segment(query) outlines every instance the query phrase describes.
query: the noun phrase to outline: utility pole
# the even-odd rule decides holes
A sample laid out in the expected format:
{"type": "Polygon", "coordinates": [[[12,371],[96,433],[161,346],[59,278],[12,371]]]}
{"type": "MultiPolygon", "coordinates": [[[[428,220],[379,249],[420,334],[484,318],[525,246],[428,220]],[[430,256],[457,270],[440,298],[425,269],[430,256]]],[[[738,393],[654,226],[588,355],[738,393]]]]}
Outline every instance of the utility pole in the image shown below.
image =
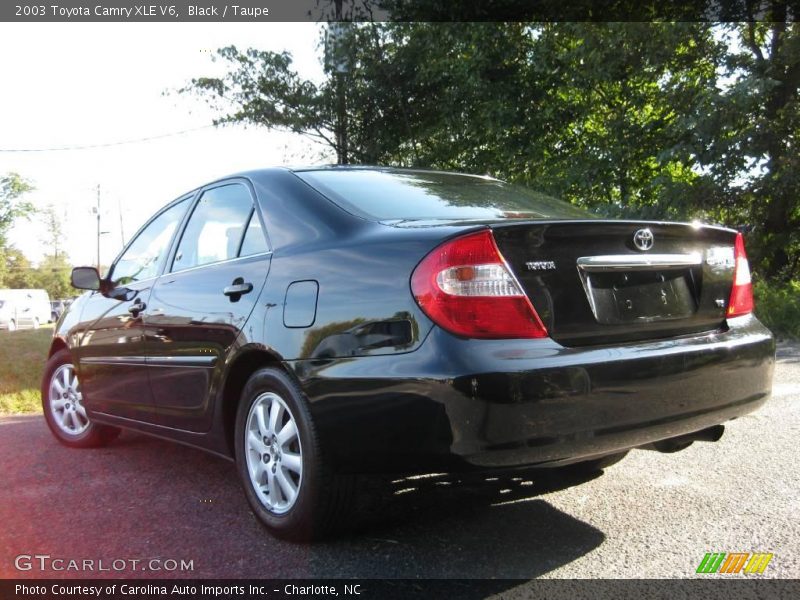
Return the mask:
{"type": "Polygon", "coordinates": [[[100,185],[98,182],[97,187],[97,203],[96,207],[97,237],[96,244],[97,242],[97,270],[100,271],[101,267],[100,245],[101,229],[101,215],[100,211],[101,207],[101,202],[100,185]]]}
{"type": "Polygon", "coordinates": [[[342,8],[343,0],[335,0],[335,23],[329,24],[329,59],[336,79],[337,119],[336,128],[337,164],[348,164],[349,160],[346,101],[345,75],[349,70],[349,66],[344,56],[341,41],[346,31],[346,25],[342,20],[342,8]]]}

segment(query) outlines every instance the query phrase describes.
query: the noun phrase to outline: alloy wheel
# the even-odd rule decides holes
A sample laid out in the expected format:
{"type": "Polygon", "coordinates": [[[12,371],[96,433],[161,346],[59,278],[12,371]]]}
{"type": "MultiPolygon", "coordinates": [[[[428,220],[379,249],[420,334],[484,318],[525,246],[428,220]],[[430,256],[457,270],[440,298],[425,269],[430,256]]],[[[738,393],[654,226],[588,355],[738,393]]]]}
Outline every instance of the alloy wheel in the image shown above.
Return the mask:
{"type": "Polygon", "coordinates": [[[303,465],[300,438],[295,419],[285,401],[274,392],[266,392],[259,395],[252,404],[247,418],[244,439],[247,468],[252,487],[263,506],[272,513],[283,514],[291,509],[298,497],[302,480],[303,465]]]}
{"type": "Polygon", "coordinates": [[[83,406],[79,381],[72,364],[62,364],[52,375],[49,388],[49,402],[51,413],[56,424],[63,432],[71,436],[80,435],[87,429],[90,423],[83,406]]]}

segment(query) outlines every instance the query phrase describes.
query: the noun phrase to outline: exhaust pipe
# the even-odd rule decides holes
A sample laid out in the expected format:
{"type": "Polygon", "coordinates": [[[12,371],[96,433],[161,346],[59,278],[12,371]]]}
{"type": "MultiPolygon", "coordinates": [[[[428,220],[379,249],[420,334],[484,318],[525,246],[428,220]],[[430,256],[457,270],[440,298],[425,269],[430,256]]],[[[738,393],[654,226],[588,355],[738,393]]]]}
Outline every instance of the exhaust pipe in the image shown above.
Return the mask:
{"type": "Polygon", "coordinates": [[[716,425],[711,427],[695,432],[651,443],[642,447],[646,449],[652,449],[664,453],[672,453],[687,449],[694,441],[714,442],[718,441],[724,433],[724,425],[716,425]]]}

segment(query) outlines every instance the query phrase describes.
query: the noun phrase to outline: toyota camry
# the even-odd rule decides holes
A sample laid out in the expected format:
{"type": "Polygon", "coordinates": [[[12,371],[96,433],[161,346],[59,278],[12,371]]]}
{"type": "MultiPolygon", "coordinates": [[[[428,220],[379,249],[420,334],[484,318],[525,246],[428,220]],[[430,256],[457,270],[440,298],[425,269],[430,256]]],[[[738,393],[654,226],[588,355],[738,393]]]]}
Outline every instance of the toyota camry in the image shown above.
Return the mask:
{"type": "Polygon", "coordinates": [[[754,316],[750,273],[742,233],[722,227],[683,223],[606,220],[555,199],[484,176],[372,167],[319,167],[260,169],[209,183],[170,202],[142,227],[102,276],[91,266],[73,270],[72,285],[87,291],[66,310],[57,323],[41,388],[46,422],[60,443],[81,448],[108,444],[124,427],[199,448],[234,461],[250,507],[269,530],[283,537],[310,539],[347,520],[360,474],[452,472],[578,466],[595,470],[612,464],[633,448],[646,447],[668,452],[722,436],[722,423],[757,409],[770,395],[775,346],[771,333],[754,316]]]}

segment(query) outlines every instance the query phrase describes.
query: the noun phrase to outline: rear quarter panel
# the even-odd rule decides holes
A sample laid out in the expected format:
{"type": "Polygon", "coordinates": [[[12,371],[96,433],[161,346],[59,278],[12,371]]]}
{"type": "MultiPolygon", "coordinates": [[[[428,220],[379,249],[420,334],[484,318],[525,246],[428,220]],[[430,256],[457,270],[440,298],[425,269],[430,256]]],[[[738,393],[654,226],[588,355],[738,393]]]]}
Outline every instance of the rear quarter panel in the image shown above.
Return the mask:
{"type": "MultiPolygon", "coordinates": [[[[365,220],[345,212],[289,172],[272,173],[268,177],[259,172],[249,175],[257,194],[273,252],[270,274],[259,301],[261,316],[253,315],[253,321],[262,320],[264,345],[284,360],[319,361],[341,358],[411,352],[416,350],[433,325],[416,304],[410,289],[410,275],[423,256],[449,235],[462,231],[463,227],[440,227],[427,229],[407,230],[365,220]],[[285,313],[298,298],[287,294],[290,285],[296,282],[316,282],[318,290],[312,321],[308,326],[292,326],[285,313]]],[[[314,303],[312,298],[298,301],[314,303]]]]}

